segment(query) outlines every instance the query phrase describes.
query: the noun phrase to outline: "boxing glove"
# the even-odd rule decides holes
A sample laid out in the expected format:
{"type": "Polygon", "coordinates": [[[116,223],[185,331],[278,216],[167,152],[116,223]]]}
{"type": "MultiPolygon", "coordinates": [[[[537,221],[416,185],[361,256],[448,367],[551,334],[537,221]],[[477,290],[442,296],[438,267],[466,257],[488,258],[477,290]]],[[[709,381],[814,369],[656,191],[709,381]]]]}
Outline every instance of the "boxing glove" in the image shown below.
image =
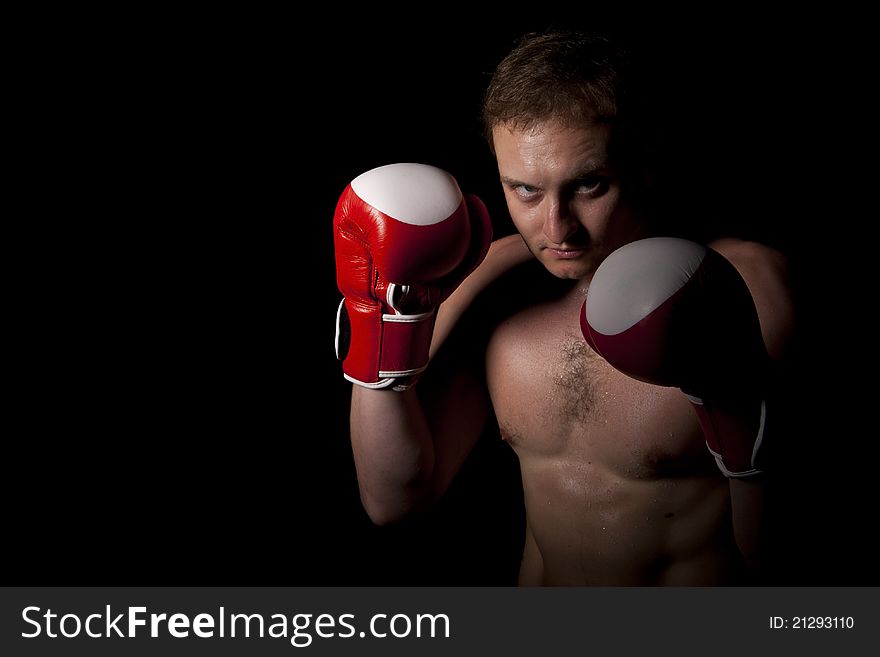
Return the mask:
{"type": "Polygon", "coordinates": [[[766,423],[766,385],[769,360],[763,341],[755,305],[746,284],[732,264],[713,249],[686,240],[661,237],[632,242],[611,253],[596,270],[580,316],[582,333],[590,346],[617,369],[632,377],[654,384],[679,387],[693,404],[708,446],[722,472],[729,477],[744,477],[760,473],[758,461],[766,423]]]}
{"type": "Polygon", "coordinates": [[[401,390],[411,385],[427,365],[436,309],[484,258],[492,238],[491,222],[484,205],[476,196],[463,196],[455,179],[443,170],[423,164],[401,163],[376,168],[355,178],[342,193],[334,215],[337,284],[344,297],[337,312],[336,350],[345,378],[360,386],[401,390]]]}

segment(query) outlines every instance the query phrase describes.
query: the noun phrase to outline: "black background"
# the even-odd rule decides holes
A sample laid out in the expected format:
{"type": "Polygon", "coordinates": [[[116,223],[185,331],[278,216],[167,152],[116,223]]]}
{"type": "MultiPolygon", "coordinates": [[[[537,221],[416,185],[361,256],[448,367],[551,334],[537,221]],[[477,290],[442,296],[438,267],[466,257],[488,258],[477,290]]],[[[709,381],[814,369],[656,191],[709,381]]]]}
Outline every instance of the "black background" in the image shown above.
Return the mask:
{"type": "Polygon", "coordinates": [[[299,585],[441,585],[514,583],[522,537],[521,495],[516,459],[492,432],[484,436],[445,499],[432,512],[392,528],[373,527],[360,507],[347,433],[349,394],[333,352],[336,291],[331,226],[336,197],[355,175],[378,165],[410,160],[444,167],[487,202],[500,235],[512,231],[478,119],[480,99],[493,67],[524,31],[568,27],[609,32],[625,41],[655,67],[667,132],[675,137],[667,157],[665,197],[683,214],[716,230],[768,242],[790,255],[800,308],[794,427],[775,445],[773,584],[877,584],[871,540],[876,494],[872,485],[876,431],[866,427],[872,388],[855,384],[845,369],[864,359],[852,273],[861,225],[846,202],[853,192],[849,161],[840,155],[858,129],[849,63],[836,44],[856,38],[838,25],[820,28],[819,17],[594,15],[594,9],[562,16],[474,18],[448,7],[387,16],[338,10],[332,17],[238,14],[38,17],[20,26],[29,39],[17,69],[21,192],[20,268],[12,277],[17,335],[7,442],[6,577],[18,584],[299,585]]]}

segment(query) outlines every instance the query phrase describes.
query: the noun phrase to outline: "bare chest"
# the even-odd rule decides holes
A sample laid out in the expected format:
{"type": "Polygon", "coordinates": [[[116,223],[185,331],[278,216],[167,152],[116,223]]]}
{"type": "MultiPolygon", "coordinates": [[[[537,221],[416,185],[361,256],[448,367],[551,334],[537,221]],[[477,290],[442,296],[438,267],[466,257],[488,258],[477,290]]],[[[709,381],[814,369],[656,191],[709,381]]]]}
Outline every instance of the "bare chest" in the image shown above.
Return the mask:
{"type": "Polygon", "coordinates": [[[533,307],[510,316],[496,328],[489,342],[487,353],[487,374],[490,391],[502,435],[516,450],[521,459],[546,459],[604,468],[627,478],[651,478],[680,475],[703,469],[708,461],[698,424],[689,403],[677,389],[660,387],[637,381],[615,370],[586,344],[580,334],[577,312],[572,313],[570,306],[557,303],[533,307]]]}

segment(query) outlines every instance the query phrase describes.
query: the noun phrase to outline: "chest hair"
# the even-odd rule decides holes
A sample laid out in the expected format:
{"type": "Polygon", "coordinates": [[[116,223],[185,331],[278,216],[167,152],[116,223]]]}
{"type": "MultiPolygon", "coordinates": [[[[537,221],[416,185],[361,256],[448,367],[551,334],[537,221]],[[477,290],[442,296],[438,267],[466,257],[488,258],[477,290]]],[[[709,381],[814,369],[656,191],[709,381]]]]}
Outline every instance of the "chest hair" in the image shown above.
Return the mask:
{"type": "Polygon", "coordinates": [[[557,402],[559,412],[562,417],[582,423],[595,416],[606,376],[603,365],[607,367],[598,355],[587,345],[582,336],[576,336],[567,332],[557,346],[558,354],[554,371],[552,372],[553,396],[557,402]]]}

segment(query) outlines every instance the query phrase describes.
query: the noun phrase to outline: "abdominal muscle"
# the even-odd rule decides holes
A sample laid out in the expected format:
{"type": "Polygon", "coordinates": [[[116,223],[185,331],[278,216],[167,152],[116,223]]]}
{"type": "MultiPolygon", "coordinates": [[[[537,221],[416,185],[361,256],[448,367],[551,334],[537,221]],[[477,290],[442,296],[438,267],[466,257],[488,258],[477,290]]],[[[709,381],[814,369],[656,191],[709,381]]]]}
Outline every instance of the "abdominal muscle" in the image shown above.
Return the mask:
{"type": "Polygon", "coordinates": [[[732,535],[726,491],[710,478],[693,477],[651,480],[628,480],[598,464],[535,459],[527,459],[521,464],[527,517],[527,534],[520,580],[521,585],[717,585],[736,583],[742,572],[732,535]]]}

